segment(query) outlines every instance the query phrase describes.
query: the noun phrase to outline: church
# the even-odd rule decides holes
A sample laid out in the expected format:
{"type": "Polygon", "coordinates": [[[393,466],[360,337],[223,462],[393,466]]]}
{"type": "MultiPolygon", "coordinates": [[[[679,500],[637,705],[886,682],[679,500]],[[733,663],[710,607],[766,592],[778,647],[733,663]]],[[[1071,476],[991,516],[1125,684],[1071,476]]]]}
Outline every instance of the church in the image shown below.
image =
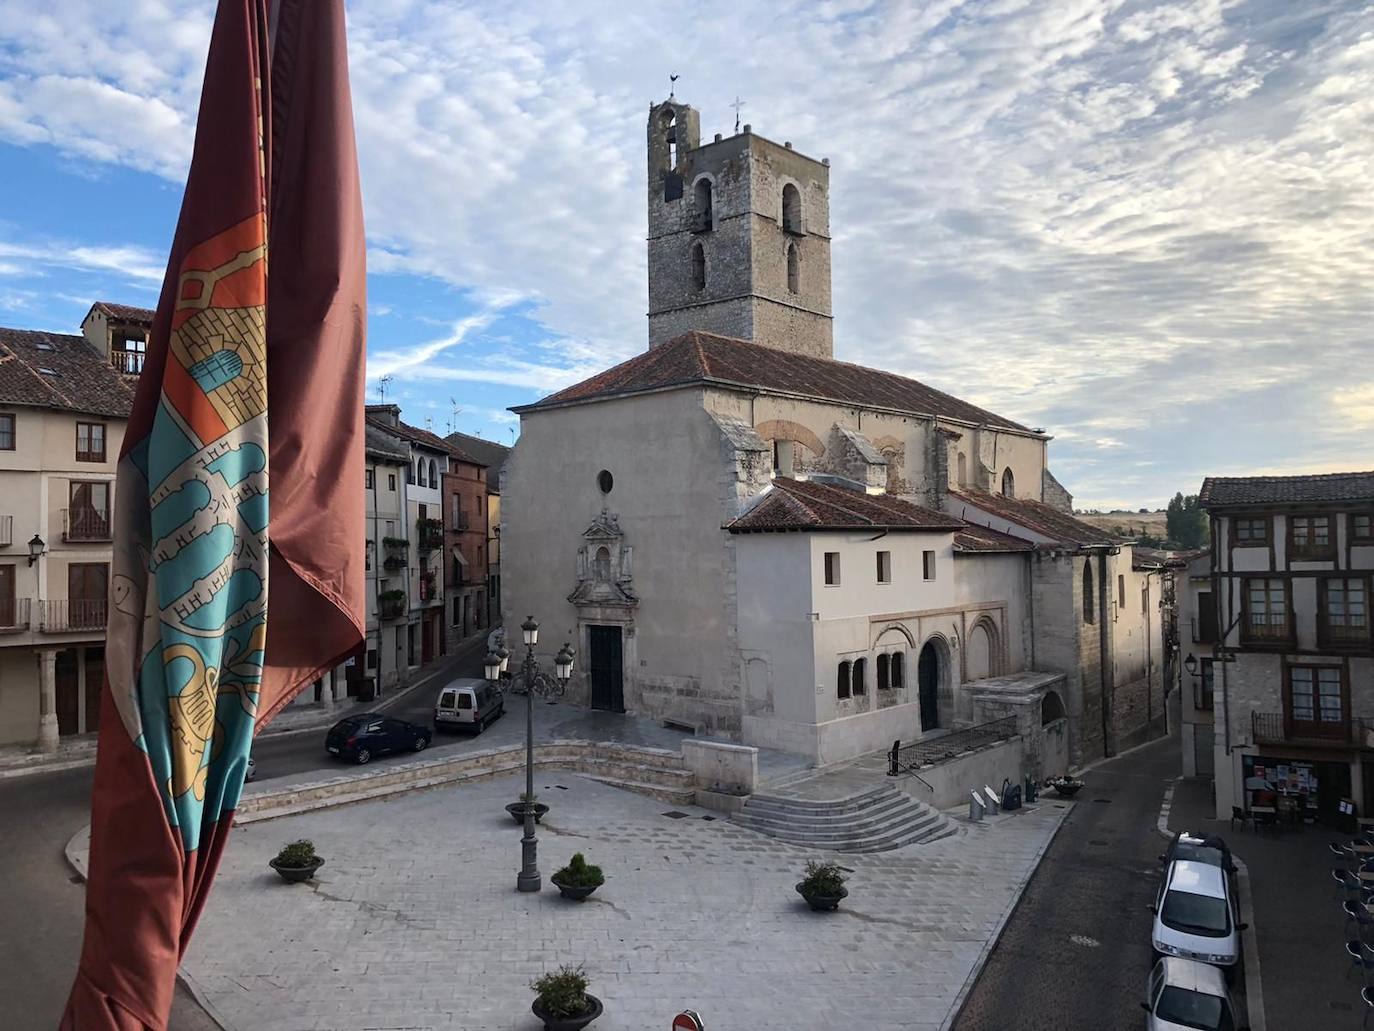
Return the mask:
{"type": "Polygon", "coordinates": [[[635,358],[517,409],[522,431],[503,473],[504,621],[513,627],[532,614],[541,624],[541,662],[567,641],[578,655],[569,696],[590,707],[647,716],[696,732],[803,755],[819,765],[1016,715],[1035,774],[1056,774],[1163,733],[1165,687],[1174,680],[1170,577],[1157,558],[1073,517],[1070,495],[1049,471],[1049,436],[906,377],[833,358],[828,164],[751,131],[701,142],[698,111],[672,98],[651,108],[647,126],[648,348],[635,358]]]}

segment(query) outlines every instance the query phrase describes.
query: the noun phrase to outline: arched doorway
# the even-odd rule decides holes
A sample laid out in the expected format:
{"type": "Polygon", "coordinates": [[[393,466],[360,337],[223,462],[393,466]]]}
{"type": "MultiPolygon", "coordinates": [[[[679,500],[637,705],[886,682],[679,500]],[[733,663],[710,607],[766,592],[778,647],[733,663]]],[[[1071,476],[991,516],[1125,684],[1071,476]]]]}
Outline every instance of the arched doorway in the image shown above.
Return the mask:
{"type": "Polygon", "coordinates": [[[939,727],[938,704],[939,687],[941,676],[941,660],[939,651],[934,641],[928,641],[921,650],[918,662],[917,678],[918,682],[918,698],[922,731],[934,729],[939,727]]]}

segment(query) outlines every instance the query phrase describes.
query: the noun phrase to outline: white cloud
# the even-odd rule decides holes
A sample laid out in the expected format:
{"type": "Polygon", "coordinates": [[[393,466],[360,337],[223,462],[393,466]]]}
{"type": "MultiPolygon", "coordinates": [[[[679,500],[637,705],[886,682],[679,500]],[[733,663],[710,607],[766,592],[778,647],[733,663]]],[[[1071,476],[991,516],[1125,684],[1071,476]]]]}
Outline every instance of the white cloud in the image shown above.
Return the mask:
{"type": "MultiPolygon", "coordinates": [[[[541,355],[484,356],[467,333],[375,353],[369,372],[439,389],[448,380],[549,390],[645,347],[644,120],[670,69],[684,73],[677,91],[701,110],[703,135],[729,130],[737,93],[755,130],[831,160],[835,331],[839,356],[904,372],[1055,434],[1055,469],[1080,498],[1158,501],[1225,464],[1231,472],[1274,462],[1360,464],[1359,394],[1350,419],[1325,419],[1333,384],[1369,360],[1374,264],[1374,35],[1361,0],[1264,0],[992,2],[698,3],[687,21],[669,6],[371,0],[350,5],[351,63],[373,272],[428,276],[497,311],[522,302],[551,335],[541,355]]],[[[89,0],[10,0],[0,40],[0,138],[179,178],[185,166],[208,30],[203,2],[152,0],[117,6],[89,0]]]]}

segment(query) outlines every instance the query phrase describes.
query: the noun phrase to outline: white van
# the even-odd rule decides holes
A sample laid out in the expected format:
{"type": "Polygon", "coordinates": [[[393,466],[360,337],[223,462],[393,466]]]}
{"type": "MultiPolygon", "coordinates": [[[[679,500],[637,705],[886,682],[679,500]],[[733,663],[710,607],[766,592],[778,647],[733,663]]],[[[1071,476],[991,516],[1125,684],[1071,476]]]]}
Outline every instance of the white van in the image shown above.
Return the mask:
{"type": "Polygon", "coordinates": [[[1156,954],[1190,959],[1221,967],[1227,982],[1231,982],[1240,959],[1241,947],[1239,933],[1247,927],[1237,921],[1238,912],[1226,872],[1218,866],[1191,860],[1176,860],[1168,866],[1153,913],[1152,944],[1156,954]]]}
{"type": "Polygon", "coordinates": [[[435,709],[435,730],[454,729],[467,729],[479,734],[493,721],[501,716],[504,710],[504,697],[497,687],[484,679],[470,678],[461,678],[451,682],[440,690],[435,709]]]}

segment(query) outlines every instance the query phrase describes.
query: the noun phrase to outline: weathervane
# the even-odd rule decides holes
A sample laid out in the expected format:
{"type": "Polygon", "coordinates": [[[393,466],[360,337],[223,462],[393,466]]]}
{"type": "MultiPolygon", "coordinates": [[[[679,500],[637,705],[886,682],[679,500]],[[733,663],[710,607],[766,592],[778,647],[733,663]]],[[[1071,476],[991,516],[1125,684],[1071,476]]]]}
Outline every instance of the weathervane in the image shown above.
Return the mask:
{"type": "Polygon", "coordinates": [[[737,96],[733,104],[731,105],[734,109],[736,114],[735,131],[736,135],[740,132],[741,124],[741,110],[746,104],[737,96]]]}
{"type": "Polygon", "coordinates": [[[675,92],[675,84],[679,77],[679,74],[675,73],[670,73],[670,93],[669,100],[673,100],[675,92]]]}

